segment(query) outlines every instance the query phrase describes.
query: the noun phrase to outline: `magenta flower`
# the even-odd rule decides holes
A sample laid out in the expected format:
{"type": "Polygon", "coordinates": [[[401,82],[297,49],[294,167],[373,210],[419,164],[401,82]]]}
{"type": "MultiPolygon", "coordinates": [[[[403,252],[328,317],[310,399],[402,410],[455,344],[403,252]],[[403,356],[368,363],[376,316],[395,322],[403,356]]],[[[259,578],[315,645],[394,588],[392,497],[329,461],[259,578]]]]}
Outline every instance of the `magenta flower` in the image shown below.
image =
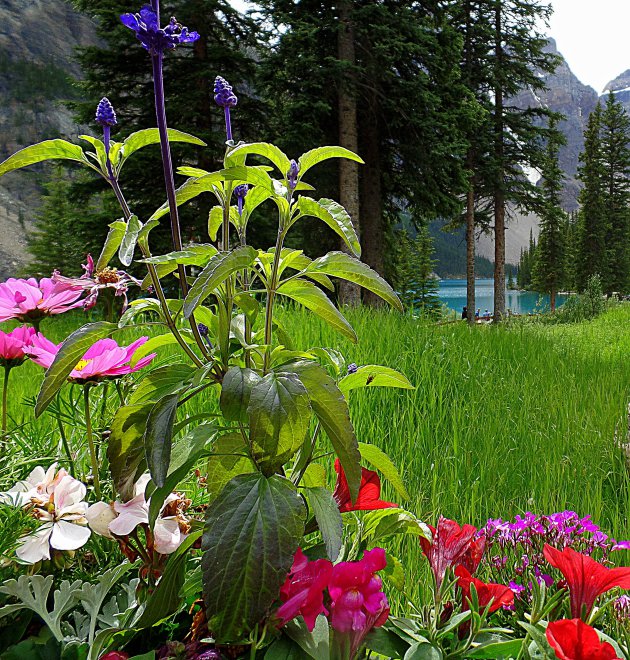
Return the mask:
{"type": "Polygon", "coordinates": [[[386,596],[382,590],[382,580],[375,574],[386,567],[387,563],[384,548],[375,548],[365,552],[362,560],[355,562],[341,562],[333,567],[328,589],[331,598],[330,613],[330,621],[335,634],[336,643],[341,647],[343,657],[354,658],[367,634],[375,627],[381,627],[389,616],[389,606],[386,596]]]}
{"type": "Polygon", "coordinates": [[[81,297],[83,290],[77,288],[73,289],[59,285],[49,278],[42,278],[38,283],[35,278],[23,279],[10,278],[5,282],[0,284],[0,322],[12,319],[16,319],[22,322],[29,322],[36,326],[43,317],[63,313],[77,307],[81,306],[82,302],[77,300],[81,297]]]}
{"type": "MultiPolygon", "coordinates": [[[[99,340],[91,346],[69,375],[69,380],[76,383],[83,384],[118,377],[135,372],[149,364],[157,354],[153,353],[142,358],[132,367],[129,363],[137,349],[147,341],[147,336],[140,338],[128,346],[119,346],[115,340],[107,338],[99,340]]],[[[28,355],[35,363],[47,369],[51,366],[62,344],[55,344],[38,332],[33,338],[32,345],[27,348],[28,355]]]]}
{"type": "Polygon", "coordinates": [[[32,339],[36,332],[34,328],[25,326],[21,326],[8,333],[0,331],[0,365],[11,368],[19,365],[25,360],[26,356],[24,351],[25,347],[31,344],[32,339]]]}
{"type": "Polygon", "coordinates": [[[96,272],[93,257],[88,253],[87,263],[82,266],[85,272],[81,277],[72,278],[61,275],[59,271],[55,270],[51,280],[61,287],[70,290],[84,290],[88,295],[82,302],[84,309],[88,310],[95,306],[100,291],[108,289],[113,290],[116,296],[124,296],[123,308],[127,308],[127,292],[129,284],[139,285],[142,283],[124,271],[106,267],[96,272]]]}
{"type": "Polygon", "coordinates": [[[318,614],[328,615],[328,611],[323,604],[324,598],[324,591],[332,574],[333,568],[332,563],[326,559],[322,559],[310,562],[299,547],[295,554],[292,567],[280,591],[280,597],[283,603],[277,611],[276,615],[279,620],[279,626],[282,626],[298,616],[302,615],[309,631],[313,631],[318,614]]]}

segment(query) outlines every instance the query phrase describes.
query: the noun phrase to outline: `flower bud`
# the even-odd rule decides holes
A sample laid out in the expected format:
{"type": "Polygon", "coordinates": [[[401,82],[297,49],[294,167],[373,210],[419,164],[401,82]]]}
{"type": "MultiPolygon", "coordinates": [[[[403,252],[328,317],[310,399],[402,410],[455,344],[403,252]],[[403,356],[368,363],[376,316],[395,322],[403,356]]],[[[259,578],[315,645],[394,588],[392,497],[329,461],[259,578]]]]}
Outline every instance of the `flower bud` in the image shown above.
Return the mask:
{"type": "Polygon", "coordinates": [[[104,127],[107,126],[111,127],[117,125],[117,118],[113,107],[110,101],[105,97],[103,97],[97,107],[95,119],[98,124],[104,127]]]}
{"type": "Polygon", "coordinates": [[[215,80],[214,89],[214,101],[221,107],[233,107],[237,105],[238,99],[234,93],[231,85],[221,76],[217,76],[215,80]]]}
{"type": "Polygon", "coordinates": [[[292,192],[294,190],[297,184],[297,180],[299,172],[299,164],[295,160],[291,160],[289,169],[286,175],[287,180],[289,188],[292,192]]]}

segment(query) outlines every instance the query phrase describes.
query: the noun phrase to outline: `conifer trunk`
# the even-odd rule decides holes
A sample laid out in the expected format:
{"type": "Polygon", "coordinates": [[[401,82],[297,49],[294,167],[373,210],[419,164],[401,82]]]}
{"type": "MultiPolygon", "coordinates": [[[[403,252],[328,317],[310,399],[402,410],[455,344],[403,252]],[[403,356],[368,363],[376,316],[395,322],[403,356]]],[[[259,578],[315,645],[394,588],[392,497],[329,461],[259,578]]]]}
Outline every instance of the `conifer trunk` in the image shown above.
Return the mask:
{"type": "Polygon", "coordinates": [[[550,309],[552,313],[555,312],[556,306],[556,292],[555,288],[552,288],[550,294],[550,309]]]}
{"type": "Polygon", "coordinates": [[[495,171],[494,212],[495,259],[494,272],[494,318],[495,322],[501,321],[505,314],[505,211],[504,168],[504,145],[503,141],[504,123],[503,91],[501,79],[503,64],[502,25],[502,1],[498,0],[496,4],[495,13],[495,71],[494,144],[495,171]]]}
{"type": "Polygon", "coordinates": [[[467,194],[466,213],[466,236],[467,258],[467,319],[469,324],[475,324],[475,309],[476,305],[475,294],[475,209],[474,211],[475,196],[473,178],[471,175],[467,194]]]}
{"type": "MultiPolygon", "coordinates": [[[[338,101],[339,145],[357,153],[358,150],[357,111],[353,72],[350,70],[345,73],[339,85],[338,101]]],[[[346,159],[339,159],[339,201],[351,217],[355,231],[360,236],[359,170],[356,162],[346,159]]],[[[342,0],[339,5],[338,60],[348,67],[353,67],[356,61],[354,29],[351,18],[351,6],[349,0],[342,0]]],[[[360,305],[361,299],[360,287],[353,283],[341,280],[339,287],[339,300],[341,304],[355,306],[360,305]]],[[[350,252],[343,240],[340,248],[346,252],[350,252]]]]}

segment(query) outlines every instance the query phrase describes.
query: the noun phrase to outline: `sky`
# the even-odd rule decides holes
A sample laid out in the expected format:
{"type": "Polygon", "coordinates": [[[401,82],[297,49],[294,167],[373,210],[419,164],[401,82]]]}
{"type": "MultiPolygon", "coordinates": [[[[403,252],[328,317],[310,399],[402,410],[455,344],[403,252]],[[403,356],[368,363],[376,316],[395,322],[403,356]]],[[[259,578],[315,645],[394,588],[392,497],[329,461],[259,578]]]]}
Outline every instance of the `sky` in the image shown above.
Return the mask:
{"type": "Polygon", "coordinates": [[[555,12],[550,21],[549,35],[556,40],[558,49],[564,57],[572,71],[582,83],[592,86],[598,93],[602,92],[606,84],[630,67],[630,42],[628,35],[630,28],[630,0],[550,0],[555,12]]]}

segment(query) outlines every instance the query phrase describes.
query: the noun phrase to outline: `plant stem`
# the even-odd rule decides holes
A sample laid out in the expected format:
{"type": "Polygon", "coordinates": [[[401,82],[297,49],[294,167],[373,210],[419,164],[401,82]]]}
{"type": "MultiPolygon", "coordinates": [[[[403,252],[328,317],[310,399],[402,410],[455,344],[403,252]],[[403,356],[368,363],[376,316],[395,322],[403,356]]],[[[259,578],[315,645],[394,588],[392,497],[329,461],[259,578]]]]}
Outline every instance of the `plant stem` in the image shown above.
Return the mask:
{"type": "Polygon", "coordinates": [[[278,281],[278,271],[280,260],[282,247],[285,234],[282,222],[281,222],[276,241],[273,265],[267,293],[267,297],[265,313],[265,336],[264,341],[267,346],[264,359],[264,365],[263,369],[266,374],[268,369],[271,352],[272,331],[273,319],[273,308],[278,281]]]}
{"type": "MultiPolygon", "coordinates": [[[[63,424],[61,420],[61,414],[55,415],[61,439],[62,445],[66,454],[68,458],[69,464],[69,471],[71,476],[74,477],[75,476],[74,463],[74,457],[73,457],[68,443],[67,438],[63,424]]],[[[61,403],[61,399],[58,393],[58,404],[60,409],[61,403]]]]}
{"type": "Polygon", "coordinates": [[[96,451],[94,442],[90,411],[89,395],[90,385],[86,384],[83,389],[84,395],[84,400],[86,424],[86,430],[90,456],[94,485],[95,496],[100,499],[101,495],[98,460],[96,455],[96,451]]]}
{"type": "Polygon", "coordinates": [[[4,377],[2,399],[2,429],[3,439],[6,435],[7,431],[7,406],[8,386],[9,378],[11,367],[5,364],[4,371],[4,377]]]}

